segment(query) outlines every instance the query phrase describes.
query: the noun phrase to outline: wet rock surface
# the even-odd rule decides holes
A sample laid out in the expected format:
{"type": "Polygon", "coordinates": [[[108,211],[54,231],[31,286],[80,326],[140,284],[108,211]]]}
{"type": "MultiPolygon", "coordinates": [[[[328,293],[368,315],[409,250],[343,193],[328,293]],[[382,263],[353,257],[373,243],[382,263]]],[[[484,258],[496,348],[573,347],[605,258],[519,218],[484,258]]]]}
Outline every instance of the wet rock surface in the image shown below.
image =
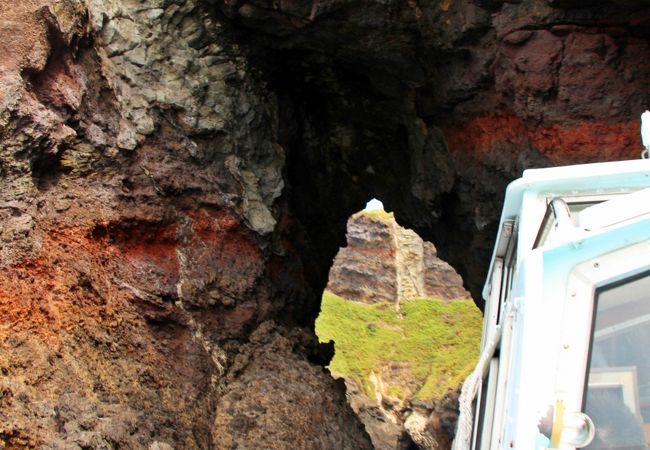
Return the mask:
{"type": "Polygon", "coordinates": [[[312,341],[299,345],[294,332],[310,335],[331,262],[344,240],[345,221],[371,197],[380,197],[400,222],[435,243],[442,257],[457,268],[476,297],[482,283],[505,184],[525,167],[638,156],[638,114],[649,105],[650,66],[647,60],[650,14],[647,2],[499,1],[358,2],[337,0],[309,2],[162,0],[143,2],[132,0],[2,0],[0,11],[0,327],[0,444],[10,448],[221,448],[226,445],[257,449],[256,441],[273,435],[273,448],[295,448],[295,429],[303,429],[316,449],[369,445],[368,437],[340,400],[341,389],[320,372],[329,352],[312,341]],[[272,319],[291,346],[251,338],[272,319]],[[228,410],[234,399],[242,405],[264,404],[266,414],[251,413],[238,427],[239,414],[228,410]],[[249,355],[248,369],[235,369],[243,354],[249,355]],[[329,400],[314,404],[311,390],[329,400]],[[273,362],[255,348],[274,351],[273,362]],[[255,372],[269,375],[255,385],[255,372]],[[292,400],[300,414],[287,413],[292,400]],[[285,422],[266,420],[273,416],[290,418],[285,422]]]}

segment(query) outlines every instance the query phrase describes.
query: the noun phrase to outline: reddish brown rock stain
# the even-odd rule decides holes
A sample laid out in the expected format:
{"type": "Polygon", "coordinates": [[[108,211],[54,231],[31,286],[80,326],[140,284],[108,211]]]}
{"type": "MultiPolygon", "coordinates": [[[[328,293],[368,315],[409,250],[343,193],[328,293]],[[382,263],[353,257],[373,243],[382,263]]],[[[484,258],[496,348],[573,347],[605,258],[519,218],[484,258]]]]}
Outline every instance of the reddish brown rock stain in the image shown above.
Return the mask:
{"type": "MultiPolygon", "coordinates": [[[[143,236],[134,231],[126,238],[115,231],[112,242],[108,234],[97,233],[104,225],[61,228],[45,232],[38,257],[21,264],[3,268],[0,273],[0,365],[10,378],[24,380],[24,394],[14,403],[29,405],[36,400],[53,409],[64,393],[101,409],[102,403],[96,399],[106,394],[125,399],[124,412],[155,404],[158,408],[152,415],[170,413],[179,422],[169,426],[190,430],[210,428],[212,407],[200,406],[211,402],[208,385],[209,361],[202,348],[195,343],[190,332],[182,327],[157,327],[148,323],[134,304],[135,296],[124,284],[131,283],[141,288],[129,260],[150,258],[156,253],[167,255],[174,241],[175,225],[157,228],[163,245],[154,244],[152,235],[138,244],[134,242],[143,236]],[[202,412],[185,416],[186,406],[189,402],[202,412]]],[[[2,435],[9,448],[39,448],[53,439],[38,423],[22,431],[24,424],[19,417],[12,432],[2,435]]],[[[137,429],[138,433],[152,439],[147,430],[137,429]]],[[[135,436],[128,448],[137,448],[135,436]]],[[[187,448],[205,448],[204,444],[196,445],[187,448]]],[[[197,442],[204,442],[204,437],[198,436],[197,442]]]]}
{"type": "Polygon", "coordinates": [[[639,132],[639,125],[637,121],[619,123],[591,122],[580,122],[576,125],[571,127],[564,127],[557,125],[538,128],[530,138],[534,147],[556,164],[577,163],[600,161],[638,158],[641,150],[639,132]]]}
{"type": "Polygon", "coordinates": [[[350,249],[371,257],[393,258],[394,254],[394,250],[391,248],[377,248],[365,247],[357,245],[351,244],[347,244],[350,249]]]}
{"type": "Polygon", "coordinates": [[[247,261],[258,261],[262,258],[257,244],[249,232],[236,217],[225,212],[217,211],[195,210],[187,213],[192,220],[192,230],[208,248],[216,250],[220,253],[222,258],[230,258],[241,263],[247,261]]]}
{"type": "Polygon", "coordinates": [[[527,130],[522,120],[513,115],[486,115],[475,117],[466,122],[463,126],[453,128],[446,130],[445,135],[448,147],[452,152],[467,152],[480,158],[489,153],[502,149],[508,149],[512,151],[520,150],[519,146],[523,146],[527,130]],[[504,147],[504,143],[509,144],[504,147]]]}
{"type": "Polygon", "coordinates": [[[120,288],[116,279],[130,266],[153,265],[169,276],[177,278],[179,266],[176,256],[176,228],[174,224],[163,227],[133,227],[121,228],[117,225],[101,224],[91,228],[75,227],[53,230],[45,234],[40,254],[37,258],[19,265],[5,268],[0,274],[0,323],[5,330],[29,330],[57,341],[56,334],[60,329],[77,325],[75,317],[98,318],[116,307],[110,303],[127,300],[128,292],[120,288]]]}
{"type": "MultiPolygon", "coordinates": [[[[5,268],[0,273],[0,337],[21,331],[34,333],[56,347],[60,342],[59,333],[79,325],[78,317],[86,321],[101,321],[133,299],[133,293],[122,285],[141,271],[154,271],[158,279],[165,278],[168,283],[177,281],[179,276],[179,263],[176,252],[179,245],[177,224],[125,223],[102,222],[90,227],[70,227],[53,230],[45,233],[39,256],[22,264],[5,268]]],[[[187,214],[192,218],[192,243],[197,244],[197,237],[209,255],[207,260],[215,262],[234,284],[229,289],[249,289],[263,268],[262,256],[255,241],[236,218],[228,214],[197,210],[187,214]],[[239,273],[243,280],[230,279],[239,273]]],[[[245,304],[229,313],[235,322],[247,322],[254,314],[254,305],[245,304]]]]}
{"type": "Polygon", "coordinates": [[[88,228],[67,228],[50,232],[44,236],[41,252],[37,258],[19,265],[5,268],[0,274],[0,335],[28,331],[43,338],[47,342],[55,345],[59,344],[58,331],[78,325],[80,316],[85,320],[96,320],[114,306],[108,306],[106,301],[119,301],[125,298],[106,281],[115,269],[119,254],[113,246],[104,246],[100,243],[87,238],[88,228]]]}
{"type": "Polygon", "coordinates": [[[123,236],[117,241],[117,246],[130,262],[137,265],[143,264],[156,266],[163,271],[171,275],[177,276],[179,269],[179,262],[176,254],[176,250],[178,243],[176,238],[177,228],[176,223],[162,227],[136,227],[132,230],[124,232],[123,236]]]}
{"type": "Polygon", "coordinates": [[[32,82],[35,92],[37,92],[41,101],[45,104],[50,104],[56,108],[61,109],[68,107],[75,109],[79,108],[85,88],[86,79],[78,68],[73,64],[68,55],[64,55],[49,60],[47,69],[35,76],[32,82]]]}
{"type": "Polygon", "coordinates": [[[49,47],[43,21],[35,12],[43,6],[50,4],[52,0],[24,0],[19,2],[5,2],[2,6],[3,25],[0,31],[0,68],[5,69],[23,68],[44,65],[49,47]]]}
{"type": "Polygon", "coordinates": [[[554,164],[584,163],[598,161],[637,158],[640,153],[638,122],[634,121],[614,123],[581,121],[569,126],[555,125],[535,128],[528,127],[522,120],[513,115],[485,115],[472,118],[460,127],[450,128],[444,132],[450,152],[470,153],[479,159],[496,152],[518,153],[530,144],[554,164]]]}

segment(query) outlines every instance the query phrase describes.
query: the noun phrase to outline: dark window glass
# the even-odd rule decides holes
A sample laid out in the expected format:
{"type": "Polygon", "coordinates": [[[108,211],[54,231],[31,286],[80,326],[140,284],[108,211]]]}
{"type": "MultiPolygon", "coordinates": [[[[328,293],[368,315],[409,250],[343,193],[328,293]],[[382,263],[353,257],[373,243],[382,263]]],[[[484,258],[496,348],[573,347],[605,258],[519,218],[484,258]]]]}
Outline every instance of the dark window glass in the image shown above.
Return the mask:
{"type": "Polygon", "coordinates": [[[596,429],[596,438],[587,448],[595,450],[606,449],[647,449],[650,433],[650,276],[646,275],[598,290],[596,296],[593,332],[590,351],[590,365],[588,375],[588,384],[585,394],[585,412],[593,419],[596,429]]]}

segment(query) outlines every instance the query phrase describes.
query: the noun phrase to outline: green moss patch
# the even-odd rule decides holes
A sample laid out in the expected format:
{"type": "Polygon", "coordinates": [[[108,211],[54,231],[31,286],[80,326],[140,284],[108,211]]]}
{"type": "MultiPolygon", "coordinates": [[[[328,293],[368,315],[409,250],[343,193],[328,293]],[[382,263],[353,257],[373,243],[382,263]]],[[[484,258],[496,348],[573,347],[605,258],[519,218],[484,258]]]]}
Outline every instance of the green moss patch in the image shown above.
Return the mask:
{"type": "Polygon", "coordinates": [[[316,331],[322,343],[333,339],[335,343],[335,355],[329,367],[335,375],[351,378],[364,388],[367,394],[374,399],[374,386],[370,381],[371,372],[386,374],[382,378],[389,393],[398,397],[411,396],[424,400],[438,398],[450,388],[457,388],[472,369],[478,357],[482,324],[482,316],[471,300],[444,301],[439,299],[416,299],[401,302],[399,312],[393,304],[384,303],[371,305],[349,301],[325,291],[323,298],[321,313],[316,323],[316,331]]]}

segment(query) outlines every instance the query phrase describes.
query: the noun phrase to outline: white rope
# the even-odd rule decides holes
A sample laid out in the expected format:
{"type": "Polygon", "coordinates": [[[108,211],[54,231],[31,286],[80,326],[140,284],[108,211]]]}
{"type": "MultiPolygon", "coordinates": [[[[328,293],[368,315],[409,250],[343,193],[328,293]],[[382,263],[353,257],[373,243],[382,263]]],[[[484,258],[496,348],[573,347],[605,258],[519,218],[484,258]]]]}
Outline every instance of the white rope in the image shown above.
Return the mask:
{"type": "Polygon", "coordinates": [[[484,349],[475,368],[465,381],[462,387],[459,399],[459,420],[457,426],[456,435],[452,446],[452,450],[470,450],[473,427],[473,402],[491,361],[498,343],[501,337],[501,325],[496,327],[494,334],[484,349]]]}
{"type": "Polygon", "coordinates": [[[460,413],[456,431],[456,435],[452,446],[452,450],[469,450],[471,442],[473,427],[473,417],[472,404],[477,392],[480,378],[476,376],[476,372],[472,372],[468,378],[464,382],[459,400],[459,411],[460,413]]]}

